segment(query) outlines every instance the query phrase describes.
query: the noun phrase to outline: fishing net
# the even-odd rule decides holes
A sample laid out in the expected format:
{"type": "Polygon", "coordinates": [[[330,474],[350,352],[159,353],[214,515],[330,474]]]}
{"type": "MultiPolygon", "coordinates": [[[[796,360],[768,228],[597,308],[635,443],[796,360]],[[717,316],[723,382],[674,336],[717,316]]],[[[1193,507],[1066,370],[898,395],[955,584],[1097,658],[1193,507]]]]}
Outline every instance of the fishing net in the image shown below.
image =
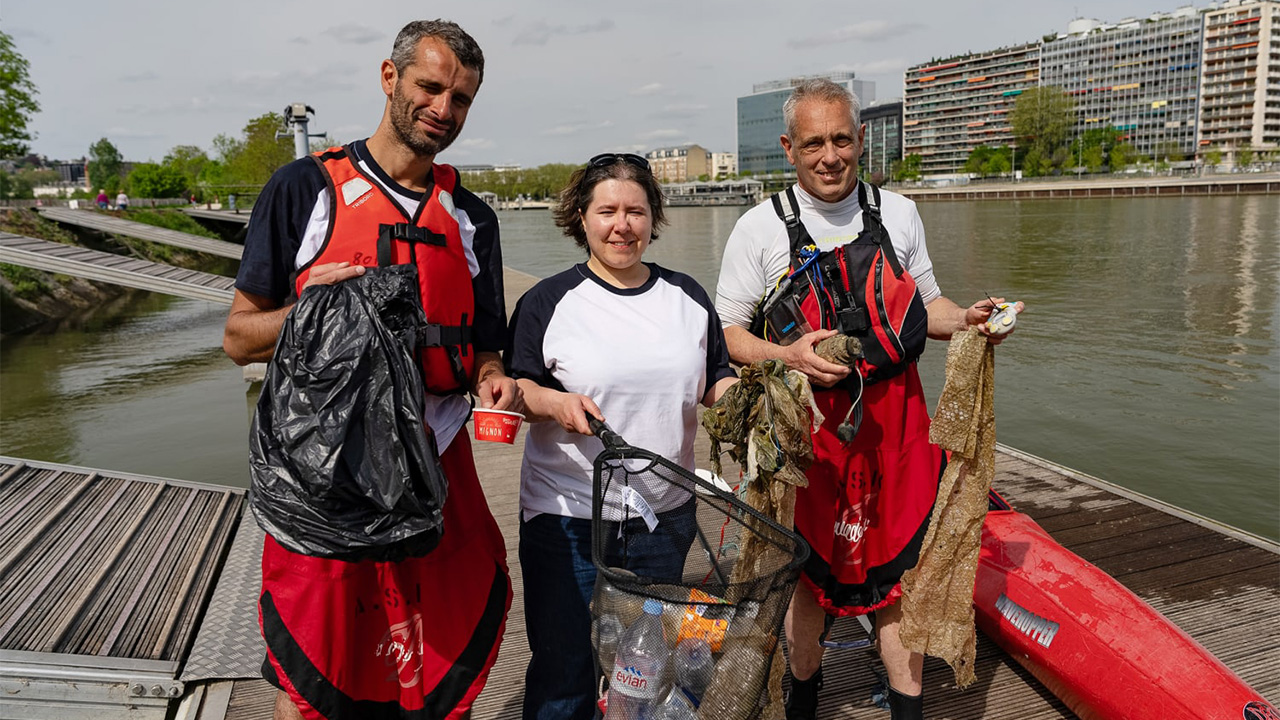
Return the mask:
{"type": "MultiPolygon", "coordinates": [[[[720,483],[705,479],[657,454],[630,445],[602,424],[594,423],[593,430],[605,446],[594,462],[592,550],[598,573],[592,607],[594,648],[601,667],[615,686],[619,678],[615,662],[622,663],[619,639],[641,616],[647,598],[660,602],[663,637],[672,654],[664,674],[657,679],[656,700],[642,711],[650,716],[713,718],[717,720],[747,720],[758,717],[781,625],[808,549],[799,536],[745,503],[720,483]],[[656,513],[643,498],[664,495],[673,509],[656,513]],[[669,708],[658,709],[662,698],[680,697],[689,704],[678,712],[669,708]],[[691,674],[690,661],[699,666],[691,674]]],[[[632,698],[623,698],[628,708],[638,707],[632,698]]],[[[642,717],[628,710],[621,718],[642,717]]]]}

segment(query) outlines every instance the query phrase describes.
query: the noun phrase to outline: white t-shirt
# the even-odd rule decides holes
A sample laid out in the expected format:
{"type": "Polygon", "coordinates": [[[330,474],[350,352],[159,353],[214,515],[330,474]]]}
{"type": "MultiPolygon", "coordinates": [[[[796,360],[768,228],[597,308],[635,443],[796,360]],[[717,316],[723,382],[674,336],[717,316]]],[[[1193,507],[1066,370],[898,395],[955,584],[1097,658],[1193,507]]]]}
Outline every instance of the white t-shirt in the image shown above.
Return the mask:
{"type": "MultiPolygon", "coordinates": [[[[522,297],[510,320],[510,339],[505,357],[509,376],[530,379],[545,387],[589,396],[600,408],[608,425],[630,445],[650,451],[693,470],[697,405],[714,382],[732,375],[720,322],[706,291],[688,276],[649,263],[650,279],[637,289],[616,288],[598,277],[583,263],[540,282],[522,297]]],[[[604,446],[597,437],[566,432],[557,422],[551,420],[529,424],[521,471],[521,507],[525,519],[544,513],[577,518],[591,518],[593,462],[604,446]]],[[[687,491],[662,480],[645,483],[636,483],[644,500],[655,513],[676,509],[690,497],[687,491]]],[[[624,514],[616,488],[606,496],[605,519],[616,520],[624,514]]]]}
{"type": "MultiPolygon", "coordinates": [[[[790,241],[784,224],[777,215],[770,201],[765,201],[750,210],[739,219],[725,246],[716,295],[716,308],[725,327],[732,325],[749,327],[755,307],[766,292],[790,267],[790,241]]],[[[934,276],[926,245],[924,228],[914,202],[898,194],[881,189],[881,218],[899,260],[911,275],[926,306],[941,295],[934,276]]],[[[813,197],[797,184],[794,188],[802,222],[821,251],[827,251],[854,240],[863,227],[857,188],[845,199],[835,203],[828,203],[813,197]]]]}

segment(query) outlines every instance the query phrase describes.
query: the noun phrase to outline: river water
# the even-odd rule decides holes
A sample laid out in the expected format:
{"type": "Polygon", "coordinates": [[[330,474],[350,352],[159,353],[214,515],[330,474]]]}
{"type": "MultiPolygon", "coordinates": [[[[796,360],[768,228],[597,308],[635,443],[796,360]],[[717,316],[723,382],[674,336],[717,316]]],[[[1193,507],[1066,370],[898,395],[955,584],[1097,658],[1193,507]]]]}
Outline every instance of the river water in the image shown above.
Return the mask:
{"type": "MultiPolygon", "coordinates": [[[[943,294],[965,305],[988,293],[1026,302],[1015,336],[997,349],[996,404],[998,438],[1008,445],[1275,540],[1280,538],[1280,296],[1280,204],[1272,197],[1148,198],[921,203],[931,255],[943,294]]],[[[0,349],[0,454],[242,487],[247,483],[247,429],[254,397],[219,346],[225,306],[140,293],[129,313],[54,333],[6,339],[0,349]]],[[[645,258],[690,273],[713,293],[724,241],[743,208],[672,208],[670,225],[645,258]]],[[[583,257],[572,241],[557,234],[546,212],[501,212],[505,264],[542,277],[560,270],[583,257]]],[[[942,385],[943,343],[931,343],[921,363],[927,396],[936,399],[942,385]]]]}

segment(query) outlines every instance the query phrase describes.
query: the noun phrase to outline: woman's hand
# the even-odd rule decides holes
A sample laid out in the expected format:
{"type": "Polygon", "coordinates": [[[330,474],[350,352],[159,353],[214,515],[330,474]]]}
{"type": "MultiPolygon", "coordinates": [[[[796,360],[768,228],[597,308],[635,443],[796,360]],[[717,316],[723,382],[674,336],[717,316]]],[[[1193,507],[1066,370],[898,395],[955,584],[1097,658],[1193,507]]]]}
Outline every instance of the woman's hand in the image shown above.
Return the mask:
{"type": "Polygon", "coordinates": [[[585,435],[592,435],[587,418],[587,413],[603,422],[604,418],[596,403],[590,398],[584,395],[554,391],[549,391],[555,393],[556,397],[548,398],[549,417],[554,420],[566,431],[579,433],[585,435]]]}

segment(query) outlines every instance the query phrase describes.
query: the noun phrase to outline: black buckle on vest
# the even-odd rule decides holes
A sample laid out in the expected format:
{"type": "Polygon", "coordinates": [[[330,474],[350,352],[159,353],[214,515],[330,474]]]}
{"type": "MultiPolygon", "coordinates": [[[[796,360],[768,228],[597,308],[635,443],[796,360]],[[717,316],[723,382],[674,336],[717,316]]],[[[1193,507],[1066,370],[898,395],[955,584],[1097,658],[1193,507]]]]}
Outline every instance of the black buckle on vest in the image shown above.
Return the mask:
{"type": "Polygon", "coordinates": [[[418,328],[418,347],[434,347],[457,346],[465,348],[471,344],[472,328],[466,325],[458,326],[448,326],[436,324],[426,324],[418,328]]]}
{"type": "Polygon", "coordinates": [[[442,247],[447,246],[447,237],[443,234],[433,232],[426,228],[409,223],[397,223],[393,224],[379,224],[378,245],[378,265],[383,266],[388,266],[392,264],[391,248],[395,240],[405,241],[409,243],[411,257],[416,263],[415,245],[419,243],[434,245],[442,247]]]}

